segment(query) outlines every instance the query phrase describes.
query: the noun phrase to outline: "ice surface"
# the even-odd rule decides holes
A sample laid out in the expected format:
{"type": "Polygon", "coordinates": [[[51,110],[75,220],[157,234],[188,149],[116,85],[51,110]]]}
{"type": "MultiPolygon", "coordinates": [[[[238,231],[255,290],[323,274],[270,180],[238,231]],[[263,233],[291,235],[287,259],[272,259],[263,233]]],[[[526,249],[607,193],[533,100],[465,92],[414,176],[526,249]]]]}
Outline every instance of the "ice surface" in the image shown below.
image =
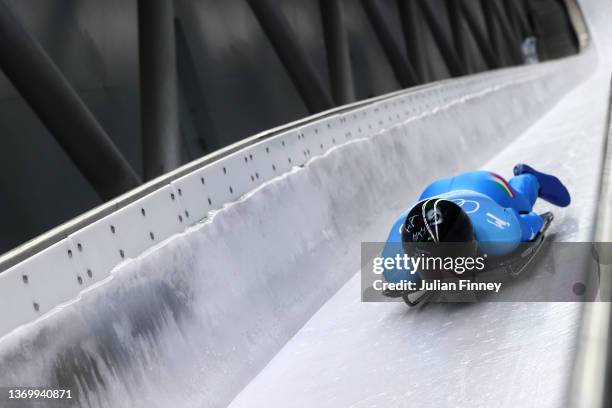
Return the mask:
{"type": "MultiPolygon", "coordinates": [[[[571,187],[575,204],[558,214],[554,227],[559,239],[587,239],[591,231],[608,86],[607,60],[592,50],[581,56],[552,63],[502,71],[496,85],[456,96],[445,106],[433,106],[423,115],[372,138],[353,140],[269,183],[217,212],[213,217],[118,267],[111,277],[53,313],[0,339],[0,385],[36,385],[73,384],[79,392],[78,405],[97,407],[194,407],[225,406],[233,399],[233,406],[492,406],[559,406],[569,371],[579,307],[572,304],[512,304],[440,305],[415,312],[400,304],[366,304],[359,302],[359,242],[383,240],[392,221],[431,179],[482,166],[508,176],[515,160],[527,161],[544,170],[557,172],[571,187]]],[[[599,28],[610,20],[606,7],[588,15],[599,28]]],[[[439,88],[450,95],[467,81],[460,78],[439,88]]],[[[598,31],[597,46],[606,49],[609,39],[598,31]]]]}

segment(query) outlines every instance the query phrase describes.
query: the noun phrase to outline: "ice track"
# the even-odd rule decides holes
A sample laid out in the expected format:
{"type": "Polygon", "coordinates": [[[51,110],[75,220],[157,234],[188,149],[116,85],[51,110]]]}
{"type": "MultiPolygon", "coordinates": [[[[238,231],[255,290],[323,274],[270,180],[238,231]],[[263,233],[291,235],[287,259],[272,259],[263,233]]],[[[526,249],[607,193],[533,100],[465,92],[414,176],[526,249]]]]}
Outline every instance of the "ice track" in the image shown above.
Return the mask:
{"type": "MultiPolygon", "coordinates": [[[[424,407],[562,407],[564,403],[573,360],[581,307],[581,303],[498,303],[430,305],[420,310],[409,310],[401,303],[360,303],[360,275],[355,275],[333,298],[329,300],[233,402],[232,407],[264,406],[327,407],[417,406],[424,407]]],[[[591,153],[600,148],[606,105],[608,76],[594,77],[566,96],[551,112],[482,167],[509,177],[515,162],[522,160],[558,174],[572,186],[574,204],[565,210],[554,209],[557,217],[550,231],[560,241],[588,241],[591,233],[594,201],[599,181],[598,162],[592,163],[591,153]]],[[[539,209],[543,211],[549,209],[543,205],[539,209]]],[[[540,284],[550,284],[543,279],[540,284]]]]}
{"type": "MultiPolygon", "coordinates": [[[[357,274],[321,308],[232,403],[232,407],[264,406],[319,407],[520,407],[565,407],[574,355],[582,303],[483,303],[475,305],[431,305],[420,310],[407,310],[404,305],[395,303],[360,303],[360,278],[357,274]]],[[[610,74],[608,62],[610,38],[595,30],[601,58],[599,69],[586,81],[562,99],[559,104],[481,167],[509,177],[515,163],[523,161],[559,175],[571,188],[574,203],[563,211],[541,203],[538,211],[554,210],[556,219],[550,231],[558,241],[588,241],[592,239],[594,206],[596,201],[601,164],[598,158],[604,132],[610,74]]],[[[382,232],[370,241],[384,239],[382,232]]]]}

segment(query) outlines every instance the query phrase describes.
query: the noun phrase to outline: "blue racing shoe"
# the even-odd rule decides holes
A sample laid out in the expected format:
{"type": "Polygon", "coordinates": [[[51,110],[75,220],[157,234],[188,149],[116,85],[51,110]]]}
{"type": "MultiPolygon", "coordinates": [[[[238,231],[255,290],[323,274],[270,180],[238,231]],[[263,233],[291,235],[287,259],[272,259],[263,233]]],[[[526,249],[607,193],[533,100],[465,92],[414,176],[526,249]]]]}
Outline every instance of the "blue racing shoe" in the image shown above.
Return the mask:
{"type": "Polygon", "coordinates": [[[519,163],[514,167],[513,172],[515,176],[522,174],[530,174],[536,177],[540,186],[539,197],[559,207],[567,207],[571,201],[570,195],[567,189],[557,177],[543,173],[537,171],[531,167],[525,164],[519,163]]]}

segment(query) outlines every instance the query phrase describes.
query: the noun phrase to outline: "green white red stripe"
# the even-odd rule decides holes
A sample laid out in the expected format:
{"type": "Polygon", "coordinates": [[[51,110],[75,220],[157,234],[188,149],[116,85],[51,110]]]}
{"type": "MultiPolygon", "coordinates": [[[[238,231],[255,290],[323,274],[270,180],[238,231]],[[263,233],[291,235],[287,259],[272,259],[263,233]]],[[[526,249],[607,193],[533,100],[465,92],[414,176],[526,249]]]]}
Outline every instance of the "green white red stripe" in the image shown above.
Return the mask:
{"type": "Polygon", "coordinates": [[[505,180],[500,176],[494,173],[490,172],[491,180],[495,182],[497,186],[501,189],[508,195],[513,198],[515,197],[515,194],[511,188],[505,180]]]}

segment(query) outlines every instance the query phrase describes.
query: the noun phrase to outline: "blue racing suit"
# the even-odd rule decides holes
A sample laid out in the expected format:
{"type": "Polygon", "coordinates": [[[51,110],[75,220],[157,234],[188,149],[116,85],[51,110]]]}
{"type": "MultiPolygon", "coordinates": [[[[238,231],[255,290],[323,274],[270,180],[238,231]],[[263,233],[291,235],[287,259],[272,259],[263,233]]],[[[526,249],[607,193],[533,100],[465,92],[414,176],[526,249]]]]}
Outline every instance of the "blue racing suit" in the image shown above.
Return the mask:
{"type": "MultiPolygon", "coordinates": [[[[472,171],[450,178],[440,179],[427,186],[418,201],[434,197],[444,198],[458,204],[470,218],[480,251],[494,256],[509,254],[522,242],[532,240],[542,228],[545,220],[531,210],[537,198],[540,187],[537,178],[531,174],[520,174],[507,181],[497,174],[486,171],[472,171]]],[[[408,209],[394,222],[381,257],[395,257],[397,253],[403,256],[403,249],[401,245],[401,231],[410,209],[408,209]]],[[[384,270],[384,275],[387,282],[398,282],[403,279],[408,280],[418,280],[418,276],[410,275],[406,270],[384,270]]]]}

